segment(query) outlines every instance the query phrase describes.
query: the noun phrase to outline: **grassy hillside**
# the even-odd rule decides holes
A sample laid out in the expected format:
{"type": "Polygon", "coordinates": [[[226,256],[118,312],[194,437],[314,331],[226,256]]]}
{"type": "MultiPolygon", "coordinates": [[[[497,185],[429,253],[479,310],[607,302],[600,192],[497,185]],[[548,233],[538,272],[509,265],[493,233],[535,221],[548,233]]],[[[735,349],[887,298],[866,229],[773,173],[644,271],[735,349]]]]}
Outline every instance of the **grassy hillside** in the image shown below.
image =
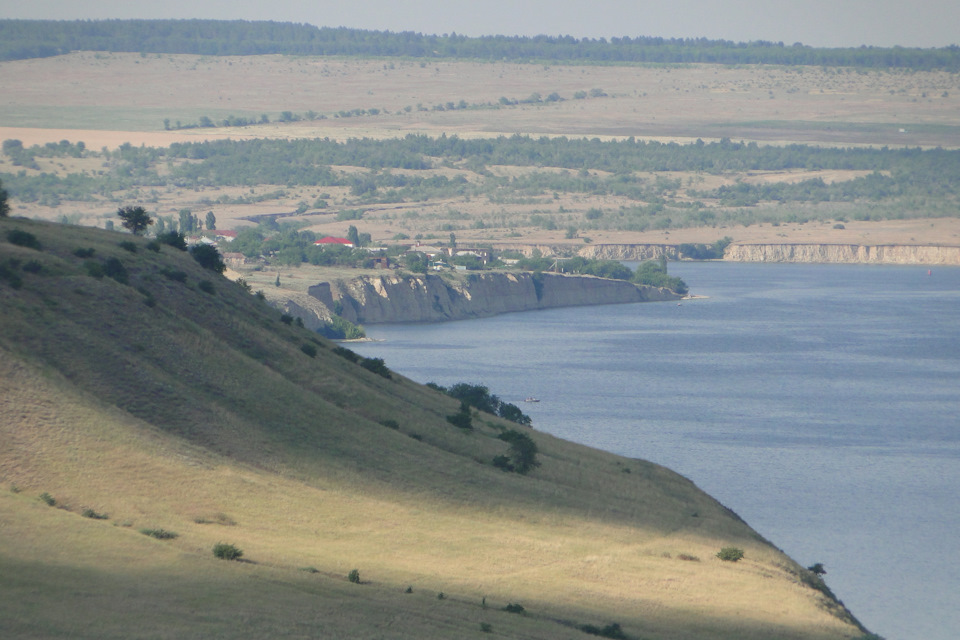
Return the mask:
{"type": "Polygon", "coordinates": [[[852,638],[864,634],[846,610],[817,587],[818,580],[684,478],[649,462],[622,458],[529,431],[539,450],[540,466],[526,475],[500,471],[491,462],[509,448],[497,435],[516,425],[475,413],[472,432],[455,428],[445,418],[459,408],[453,400],[394,374],[388,380],[335,353],[335,345],[291,324],[241,286],[203,268],[187,253],[125,234],[5,218],[0,223],[0,606],[0,636],[40,638],[360,637],[365,638],[447,638],[456,637],[581,638],[584,624],[600,629],[617,622],[629,638],[852,638]],[[210,550],[221,541],[244,550],[240,563],[216,559],[210,550]],[[732,564],[714,556],[727,545],[744,549],[745,558],[732,564]],[[141,529],[162,529],[179,535],[165,541],[142,534],[141,529]],[[523,605],[522,615],[502,610],[507,604],[523,605]],[[359,585],[346,579],[352,569],[359,570],[359,585]]]}

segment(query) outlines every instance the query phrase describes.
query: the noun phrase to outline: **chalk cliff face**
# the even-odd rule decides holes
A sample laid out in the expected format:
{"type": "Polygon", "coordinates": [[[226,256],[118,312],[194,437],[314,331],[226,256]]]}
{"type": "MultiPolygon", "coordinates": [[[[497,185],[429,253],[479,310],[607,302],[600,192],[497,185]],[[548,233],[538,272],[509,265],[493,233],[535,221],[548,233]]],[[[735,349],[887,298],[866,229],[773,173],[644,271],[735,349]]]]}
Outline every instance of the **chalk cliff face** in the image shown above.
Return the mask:
{"type": "Polygon", "coordinates": [[[872,246],[849,244],[734,244],[727,247],[723,260],[742,262],[840,263],[891,264],[940,265],[960,265],[960,246],[930,246],[880,245],[872,246]]]}
{"type": "Polygon", "coordinates": [[[429,322],[484,317],[510,312],[570,306],[675,300],[681,297],[669,290],[588,276],[569,276],[545,273],[537,276],[531,273],[477,273],[460,280],[448,280],[436,275],[401,276],[394,274],[360,277],[346,281],[319,284],[309,289],[309,294],[331,309],[338,308],[341,316],[354,323],[367,324],[393,322],[429,322]]]}

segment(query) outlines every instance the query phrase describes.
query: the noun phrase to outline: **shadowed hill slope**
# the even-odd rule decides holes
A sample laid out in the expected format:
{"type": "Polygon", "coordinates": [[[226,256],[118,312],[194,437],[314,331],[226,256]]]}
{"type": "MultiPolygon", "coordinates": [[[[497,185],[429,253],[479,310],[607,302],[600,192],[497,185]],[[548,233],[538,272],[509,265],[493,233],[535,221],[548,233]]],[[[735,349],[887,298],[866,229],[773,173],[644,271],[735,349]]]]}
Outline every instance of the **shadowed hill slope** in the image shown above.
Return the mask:
{"type": "Polygon", "coordinates": [[[0,483],[0,635],[7,637],[475,637],[573,638],[616,621],[631,638],[851,638],[864,632],[820,582],[690,482],[662,467],[579,446],[475,412],[472,430],[457,428],[445,418],[459,410],[454,400],[393,373],[381,376],[347,357],[335,345],[289,322],[240,285],[202,268],[188,253],[129,235],[13,219],[0,220],[0,483]],[[501,471],[491,462],[511,450],[499,434],[519,427],[537,444],[539,466],[526,475],[501,471]],[[243,562],[223,562],[209,552],[220,541],[243,549],[243,562]],[[727,545],[745,550],[743,561],[722,562],[714,554],[727,545]],[[141,534],[141,529],[175,531],[178,537],[161,540],[141,534]],[[509,604],[524,603],[522,616],[502,611],[509,604]],[[357,568],[359,585],[345,578],[357,568]]]}

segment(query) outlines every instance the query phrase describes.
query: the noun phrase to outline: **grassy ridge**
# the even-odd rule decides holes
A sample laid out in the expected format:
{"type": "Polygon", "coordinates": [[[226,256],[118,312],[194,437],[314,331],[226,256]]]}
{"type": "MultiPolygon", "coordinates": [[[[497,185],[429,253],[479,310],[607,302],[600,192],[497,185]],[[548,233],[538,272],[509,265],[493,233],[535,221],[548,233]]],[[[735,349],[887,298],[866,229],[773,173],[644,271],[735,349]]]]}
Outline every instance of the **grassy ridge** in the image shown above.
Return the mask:
{"type": "Polygon", "coordinates": [[[63,637],[486,637],[481,624],[506,637],[582,637],[577,625],[619,622],[632,638],[837,638],[857,636],[861,631],[839,605],[803,583],[804,570],[684,478],[648,462],[625,459],[532,432],[542,465],[526,476],[501,472],[490,463],[507,445],[495,437],[510,425],[488,415],[474,415],[474,431],[464,432],[445,421],[457,402],[396,375],[387,380],[335,354],[332,344],[290,324],[240,286],[203,269],[187,254],[165,245],[152,252],[144,239],[109,232],[9,219],[0,225],[0,403],[0,630],[0,636],[63,637]],[[92,277],[88,262],[106,263],[121,260],[128,280],[92,277]],[[218,561],[209,551],[219,541],[244,549],[243,563],[218,561]],[[713,557],[721,546],[744,548],[747,557],[734,565],[713,557]],[[34,235],[40,250],[7,242],[11,229],[34,235]],[[138,533],[143,528],[174,530],[179,537],[161,541],[138,533]],[[523,616],[500,611],[510,602],[524,604],[523,616]],[[61,508],[51,508],[36,498],[47,491],[61,508]],[[352,568],[360,570],[360,586],[345,580],[352,568]],[[109,516],[104,520],[80,517],[86,509],[109,516]],[[379,424],[387,418],[399,422],[398,431],[379,424]]]}

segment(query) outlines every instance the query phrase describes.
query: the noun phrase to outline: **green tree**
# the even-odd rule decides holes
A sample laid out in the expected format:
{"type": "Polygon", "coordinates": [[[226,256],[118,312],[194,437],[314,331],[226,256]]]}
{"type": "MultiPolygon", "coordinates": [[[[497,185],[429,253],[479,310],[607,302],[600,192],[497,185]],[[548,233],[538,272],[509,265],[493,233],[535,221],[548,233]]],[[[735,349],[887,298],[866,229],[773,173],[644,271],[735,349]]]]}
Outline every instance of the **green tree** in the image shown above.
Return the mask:
{"type": "Polygon", "coordinates": [[[181,209],[178,214],[179,222],[178,229],[181,234],[185,235],[193,231],[193,223],[192,212],[188,209],[181,209]]]}
{"type": "Polygon", "coordinates": [[[208,230],[216,230],[216,219],[213,211],[208,211],[205,218],[205,225],[208,230]]]}
{"type": "Polygon", "coordinates": [[[358,229],[353,225],[349,225],[346,236],[349,241],[356,247],[360,246],[360,242],[358,229]]]}
{"type": "Polygon", "coordinates": [[[10,207],[8,201],[8,195],[5,189],[2,188],[2,181],[0,181],[0,217],[7,217],[10,211],[10,207]]]}
{"type": "Polygon", "coordinates": [[[118,210],[117,215],[122,219],[122,226],[130,231],[135,235],[142,235],[146,230],[148,226],[154,222],[143,207],[123,207],[118,210]]]}
{"type": "Polygon", "coordinates": [[[225,271],[226,266],[222,259],[218,250],[214,246],[203,244],[199,244],[191,247],[190,252],[193,257],[202,267],[216,272],[221,274],[225,271]]]}

